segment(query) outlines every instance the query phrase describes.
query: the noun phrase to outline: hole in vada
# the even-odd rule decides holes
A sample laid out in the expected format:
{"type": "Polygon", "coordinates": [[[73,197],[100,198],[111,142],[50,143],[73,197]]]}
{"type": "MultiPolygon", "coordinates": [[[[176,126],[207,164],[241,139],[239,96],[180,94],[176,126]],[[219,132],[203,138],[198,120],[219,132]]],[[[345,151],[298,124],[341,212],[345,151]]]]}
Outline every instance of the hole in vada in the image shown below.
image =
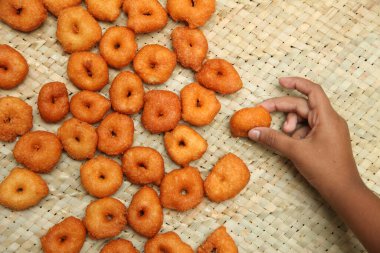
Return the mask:
{"type": "Polygon", "coordinates": [[[184,140],[181,140],[178,144],[178,145],[183,147],[187,145],[186,144],[184,140]]]}
{"type": "Polygon", "coordinates": [[[218,252],[216,248],[213,248],[211,251],[211,253],[217,253],[218,252]]]}
{"type": "Polygon", "coordinates": [[[16,191],[19,193],[23,192],[24,188],[23,190],[23,187],[18,187],[16,191]]]}
{"type": "Polygon", "coordinates": [[[106,178],[103,174],[102,174],[98,177],[103,180],[106,178]]]}
{"type": "Polygon", "coordinates": [[[55,104],[55,103],[57,99],[53,96],[51,99],[51,103],[54,104],[55,104]]]}
{"type": "Polygon", "coordinates": [[[201,103],[199,99],[197,99],[196,107],[197,105],[197,107],[201,107],[201,103]]]}
{"type": "Polygon", "coordinates": [[[137,164],[138,167],[143,169],[147,169],[144,163],[141,162],[137,164]]]}
{"type": "Polygon", "coordinates": [[[85,103],[85,105],[84,106],[88,108],[89,110],[91,106],[91,104],[89,103],[85,103]]]}
{"type": "Polygon", "coordinates": [[[151,62],[150,64],[150,68],[153,69],[155,69],[156,65],[156,63],[155,62],[151,62]]]}
{"type": "Polygon", "coordinates": [[[192,47],[193,47],[192,43],[190,43],[189,46],[192,47]]]}
{"type": "Polygon", "coordinates": [[[80,138],[77,136],[76,135],[75,140],[78,142],[80,142],[80,138]]]}
{"type": "Polygon", "coordinates": [[[115,49],[119,49],[121,45],[118,43],[117,42],[114,46],[115,49]]]}
{"type": "Polygon", "coordinates": [[[158,115],[158,117],[161,117],[165,115],[161,112],[159,112],[158,115]]]}
{"type": "Polygon", "coordinates": [[[194,0],[191,0],[192,6],[193,8],[195,5],[195,4],[194,0]]]}
{"type": "Polygon", "coordinates": [[[40,145],[36,144],[35,145],[34,144],[32,148],[36,151],[39,151],[40,149],[40,145]]]}
{"type": "Polygon", "coordinates": [[[110,221],[115,217],[111,214],[108,214],[105,216],[108,221],[110,221]]]}
{"type": "Polygon", "coordinates": [[[217,76],[223,76],[223,73],[221,71],[217,71],[217,76]]]}
{"type": "Polygon", "coordinates": [[[145,215],[145,211],[143,209],[139,211],[139,216],[141,217],[145,215]]]}
{"type": "Polygon", "coordinates": [[[151,16],[153,14],[151,12],[147,11],[142,14],[145,16],[151,16]]]}
{"type": "Polygon", "coordinates": [[[132,94],[130,90],[129,92],[128,90],[127,97],[130,97],[132,94]]]}
{"type": "Polygon", "coordinates": [[[11,118],[9,117],[5,117],[3,120],[3,121],[5,124],[9,124],[11,122],[11,118]]]}
{"type": "Polygon", "coordinates": [[[3,65],[0,65],[0,69],[4,69],[2,70],[7,71],[8,69],[8,67],[3,65]]]}
{"type": "Polygon", "coordinates": [[[188,191],[186,189],[182,189],[181,192],[180,192],[182,196],[184,196],[188,194],[188,191]]]}
{"type": "Polygon", "coordinates": [[[59,242],[62,243],[66,241],[67,240],[67,236],[62,236],[59,238],[59,242]]]}
{"type": "Polygon", "coordinates": [[[21,8],[16,8],[16,14],[19,15],[20,15],[23,9],[21,8]]]}
{"type": "Polygon", "coordinates": [[[74,24],[72,28],[73,32],[76,34],[80,33],[79,32],[79,28],[77,24],[74,24]]]}
{"type": "Polygon", "coordinates": [[[117,135],[115,131],[111,130],[111,136],[113,137],[117,137],[117,135]]]}

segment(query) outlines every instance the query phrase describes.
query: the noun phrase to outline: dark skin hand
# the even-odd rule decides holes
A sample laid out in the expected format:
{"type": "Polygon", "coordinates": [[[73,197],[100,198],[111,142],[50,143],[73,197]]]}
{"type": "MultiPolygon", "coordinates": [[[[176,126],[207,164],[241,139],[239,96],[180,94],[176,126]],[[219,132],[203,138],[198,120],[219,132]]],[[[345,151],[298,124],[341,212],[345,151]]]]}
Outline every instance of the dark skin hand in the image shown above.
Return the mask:
{"type": "Polygon", "coordinates": [[[306,98],[289,96],[270,99],[260,104],[270,112],[277,111],[287,113],[287,118],[283,126],[283,133],[269,128],[255,128],[249,131],[249,138],[270,148],[291,160],[295,166],[311,185],[317,189],[322,196],[343,219],[356,235],[369,252],[380,252],[380,199],[370,190],[364,184],[359,175],[353,155],[352,150],[349,131],[346,121],[334,110],[321,86],[303,78],[294,77],[280,78],[280,85],[288,89],[294,89],[308,97],[306,98]]]}

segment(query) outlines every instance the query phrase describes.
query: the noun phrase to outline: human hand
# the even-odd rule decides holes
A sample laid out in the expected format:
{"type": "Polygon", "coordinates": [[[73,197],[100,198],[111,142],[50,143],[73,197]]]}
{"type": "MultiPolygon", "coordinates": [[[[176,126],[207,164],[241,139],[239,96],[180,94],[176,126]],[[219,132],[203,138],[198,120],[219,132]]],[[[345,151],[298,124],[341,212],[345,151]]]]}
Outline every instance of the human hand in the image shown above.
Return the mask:
{"type": "Polygon", "coordinates": [[[259,104],[271,112],[277,111],[287,113],[287,118],[283,125],[283,133],[269,128],[260,127],[249,130],[249,138],[257,142],[265,145],[290,159],[299,171],[307,180],[312,185],[323,195],[329,194],[331,189],[341,184],[361,184],[362,182],[358,173],[352,152],[349,130],[346,122],[332,107],[327,96],[319,85],[305,79],[296,77],[289,77],[285,78],[280,78],[279,82],[284,88],[295,89],[308,97],[306,98],[289,96],[269,99],[259,104]],[[307,123],[300,127],[300,123],[307,123]]]}

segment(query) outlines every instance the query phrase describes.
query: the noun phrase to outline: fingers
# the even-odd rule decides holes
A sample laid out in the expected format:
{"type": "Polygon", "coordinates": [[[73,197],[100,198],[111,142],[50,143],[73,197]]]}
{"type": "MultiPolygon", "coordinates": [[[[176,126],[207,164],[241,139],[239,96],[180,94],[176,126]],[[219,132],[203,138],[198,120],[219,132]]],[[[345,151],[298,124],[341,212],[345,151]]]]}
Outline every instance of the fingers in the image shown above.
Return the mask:
{"type": "Polygon", "coordinates": [[[330,105],[329,99],[327,97],[320,85],[314,83],[306,79],[298,77],[284,77],[279,79],[280,84],[284,87],[290,89],[295,89],[308,97],[309,104],[311,109],[313,109],[330,105]]]}
{"type": "Polygon", "coordinates": [[[283,125],[282,130],[286,133],[290,134],[291,133],[296,129],[298,121],[299,121],[298,116],[296,113],[288,113],[287,116],[286,120],[283,125]]]}
{"type": "Polygon", "coordinates": [[[302,118],[307,119],[309,111],[309,108],[308,103],[306,99],[299,97],[295,97],[288,96],[284,97],[281,97],[269,99],[259,104],[262,106],[267,110],[270,112],[278,111],[283,112],[288,112],[288,113],[292,112],[297,114],[302,117],[302,118]]]}
{"type": "Polygon", "coordinates": [[[292,135],[293,138],[298,139],[303,139],[310,133],[311,129],[309,126],[305,126],[301,127],[295,131],[292,135]]]}
{"type": "Polygon", "coordinates": [[[293,152],[294,152],[293,148],[296,144],[297,140],[294,139],[281,132],[271,129],[272,128],[258,127],[260,128],[255,128],[250,130],[248,134],[248,137],[253,140],[259,143],[263,144],[276,151],[286,156],[286,157],[290,157],[292,153],[293,152]]]}

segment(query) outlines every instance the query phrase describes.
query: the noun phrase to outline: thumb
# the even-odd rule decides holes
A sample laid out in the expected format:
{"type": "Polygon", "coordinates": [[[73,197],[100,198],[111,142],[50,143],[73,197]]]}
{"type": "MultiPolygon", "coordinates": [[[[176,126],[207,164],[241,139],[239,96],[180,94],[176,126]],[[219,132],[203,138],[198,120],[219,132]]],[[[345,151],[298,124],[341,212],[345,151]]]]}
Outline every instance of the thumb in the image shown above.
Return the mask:
{"type": "Polygon", "coordinates": [[[248,137],[252,140],[265,145],[270,148],[280,153],[289,158],[289,157],[294,151],[293,149],[296,143],[296,140],[292,138],[281,132],[274,130],[270,128],[262,127],[258,127],[250,130],[248,134],[248,137]]]}

